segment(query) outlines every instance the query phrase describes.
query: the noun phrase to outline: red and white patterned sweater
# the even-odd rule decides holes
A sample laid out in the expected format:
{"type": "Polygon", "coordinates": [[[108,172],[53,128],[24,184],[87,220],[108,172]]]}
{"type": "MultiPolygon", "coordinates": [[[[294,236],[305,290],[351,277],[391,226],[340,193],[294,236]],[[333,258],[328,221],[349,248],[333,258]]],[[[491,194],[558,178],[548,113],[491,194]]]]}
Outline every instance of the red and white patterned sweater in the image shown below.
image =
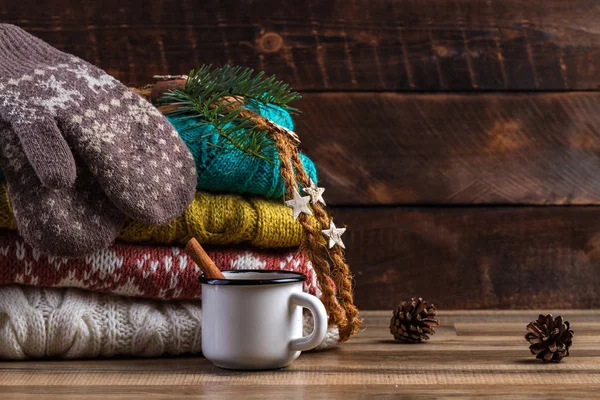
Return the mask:
{"type": "MultiPolygon", "coordinates": [[[[0,229],[0,285],[19,284],[43,287],[72,287],[118,295],[162,299],[198,299],[201,295],[201,285],[198,280],[201,271],[183,249],[176,247],[165,247],[126,245],[117,244],[83,258],[72,259],[45,255],[27,245],[16,233],[0,229]]],[[[297,249],[291,250],[259,250],[255,248],[207,248],[207,253],[221,270],[234,269],[290,270],[305,274],[308,278],[304,285],[304,291],[320,297],[315,271],[306,256],[297,249]]]]}

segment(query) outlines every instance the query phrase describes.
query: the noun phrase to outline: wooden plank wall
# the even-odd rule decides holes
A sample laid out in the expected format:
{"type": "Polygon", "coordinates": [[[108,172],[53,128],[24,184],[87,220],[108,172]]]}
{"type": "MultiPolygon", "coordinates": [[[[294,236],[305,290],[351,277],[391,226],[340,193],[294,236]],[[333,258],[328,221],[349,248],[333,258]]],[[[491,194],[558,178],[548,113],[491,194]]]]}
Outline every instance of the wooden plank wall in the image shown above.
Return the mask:
{"type": "Polygon", "coordinates": [[[357,302],[363,309],[392,307],[402,298],[413,295],[425,296],[442,308],[583,308],[600,306],[600,93],[600,5],[597,0],[410,0],[251,1],[139,0],[56,0],[42,4],[34,0],[0,4],[0,19],[17,24],[57,46],[100,66],[130,85],[148,84],[153,74],[184,73],[203,63],[243,65],[276,74],[304,93],[296,126],[306,152],[317,162],[337,223],[348,223],[347,256],[356,275],[357,302]]]}

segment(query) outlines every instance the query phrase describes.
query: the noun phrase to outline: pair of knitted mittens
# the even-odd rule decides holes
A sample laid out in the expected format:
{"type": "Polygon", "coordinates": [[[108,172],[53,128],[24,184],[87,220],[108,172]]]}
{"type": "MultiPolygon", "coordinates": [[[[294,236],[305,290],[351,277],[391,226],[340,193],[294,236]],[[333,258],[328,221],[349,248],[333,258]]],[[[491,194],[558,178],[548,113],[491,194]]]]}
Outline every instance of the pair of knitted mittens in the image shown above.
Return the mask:
{"type": "Polygon", "coordinates": [[[164,224],[179,216],[194,197],[196,172],[193,158],[177,132],[153,106],[103,71],[71,55],[61,52],[15,26],[0,23],[0,166],[4,170],[19,231],[23,238],[36,249],[54,255],[77,256],[88,254],[113,242],[127,217],[149,224],[164,224]]]}

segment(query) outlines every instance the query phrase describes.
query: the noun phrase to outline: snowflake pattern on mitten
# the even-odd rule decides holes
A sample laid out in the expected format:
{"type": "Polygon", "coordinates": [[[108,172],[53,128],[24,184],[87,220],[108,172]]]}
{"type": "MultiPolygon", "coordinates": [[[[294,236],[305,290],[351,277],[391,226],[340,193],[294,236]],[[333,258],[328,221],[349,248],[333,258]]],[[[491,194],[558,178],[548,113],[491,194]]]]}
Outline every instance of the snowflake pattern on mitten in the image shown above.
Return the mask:
{"type": "MultiPolygon", "coordinates": [[[[32,71],[15,71],[20,76],[0,79],[0,119],[10,124],[18,136],[29,161],[44,185],[55,188],[68,187],[74,182],[74,159],[69,146],[81,157],[115,205],[131,218],[147,223],[160,224],[168,222],[178,215],[189,203],[193,195],[196,171],[192,156],[176,131],[156,108],[103,71],[73,56],[63,53],[36,39],[37,48],[49,55],[37,62],[32,71]]],[[[18,28],[10,27],[21,35],[29,35],[18,28]]],[[[26,55],[13,53],[14,57],[26,55]]],[[[0,35],[0,46],[4,43],[0,35]]],[[[0,26],[5,31],[7,26],[0,26]]]]}
{"type": "MultiPolygon", "coordinates": [[[[133,219],[150,224],[165,224],[178,217],[192,200],[195,191],[196,171],[193,157],[173,127],[152,105],[103,71],[76,57],[61,52],[15,26],[0,23],[0,117],[5,131],[10,129],[16,136],[20,146],[38,181],[45,188],[58,191],[74,187],[78,174],[88,169],[110,201],[123,213],[133,219]]],[[[11,152],[5,154],[5,168],[11,196],[19,190],[20,195],[33,190],[17,189],[23,182],[19,161],[11,160],[11,152]]],[[[57,206],[48,212],[72,214],[73,210],[65,210],[57,206]]],[[[21,214],[20,206],[15,204],[17,219],[21,214]]],[[[45,225],[41,222],[42,233],[45,225]]]]}
{"type": "Polygon", "coordinates": [[[20,234],[33,248],[44,253],[65,256],[79,256],[87,254],[97,249],[109,246],[114,240],[125,222],[126,218],[106,196],[97,182],[86,168],[81,167],[82,163],[77,161],[77,178],[73,186],[59,190],[46,187],[42,185],[27,158],[14,131],[0,124],[0,162],[4,167],[13,210],[20,234]]]}

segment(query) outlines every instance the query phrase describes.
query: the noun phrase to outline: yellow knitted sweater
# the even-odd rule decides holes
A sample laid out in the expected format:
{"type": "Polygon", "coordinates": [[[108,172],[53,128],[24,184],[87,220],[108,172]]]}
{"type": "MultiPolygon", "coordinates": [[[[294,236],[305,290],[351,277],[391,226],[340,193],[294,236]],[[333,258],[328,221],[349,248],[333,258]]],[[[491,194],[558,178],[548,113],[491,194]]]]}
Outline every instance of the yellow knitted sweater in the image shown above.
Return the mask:
{"type": "MultiPolygon", "coordinates": [[[[121,241],[136,243],[175,244],[184,244],[192,237],[196,237],[201,244],[224,244],[249,243],[254,246],[271,248],[300,246],[302,238],[302,229],[299,223],[292,218],[292,210],[281,203],[259,198],[245,198],[238,195],[197,192],[194,200],[181,216],[169,224],[158,226],[145,225],[136,221],[128,220],[119,235],[121,241]]],[[[9,201],[6,185],[0,184],[0,228],[17,229],[16,222],[9,201]]]]}

